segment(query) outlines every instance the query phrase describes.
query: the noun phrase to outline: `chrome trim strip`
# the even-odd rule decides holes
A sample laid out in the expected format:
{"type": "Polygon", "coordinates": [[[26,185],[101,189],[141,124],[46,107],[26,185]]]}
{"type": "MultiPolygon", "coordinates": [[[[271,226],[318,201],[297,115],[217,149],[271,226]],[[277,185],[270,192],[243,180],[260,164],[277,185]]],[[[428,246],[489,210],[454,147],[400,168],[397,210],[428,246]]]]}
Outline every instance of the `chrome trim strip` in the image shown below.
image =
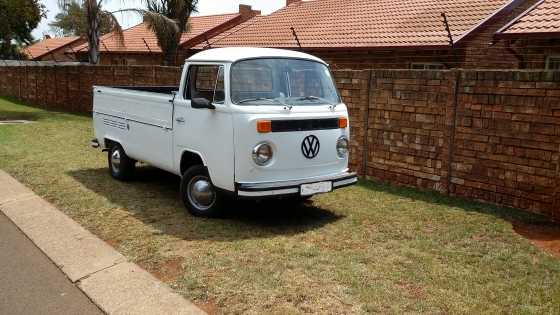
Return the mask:
{"type": "Polygon", "coordinates": [[[238,196],[253,197],[268,196],[281,195],[294,194],[299,193],[299,189],[297,188],[294,188],[290,189],[275,190],[259,191],[238,191],[238,196]]]}
{"type": "Polygon", "coordinates": [[[105,112],[94,111],[93,113],[101,115],[103,115],[120,119],[124,119],[123,120],[137,123],[145,125],[150,126],[156,127],[164,129],[170,129],[171,131],[171,128],[166,127],[162,125],[153,124],[129,118],[126,118],[110,114],[104,113],[105,112]]]}
{"type": "Polygon", "coordinates": [[[357,174],[352,172],[344,172],[338,174],[307,178],[303,179],[288,181],[269,182],[261,183],[239,183],[239,190],[248,189],[262,189],[288,187],[295,186],[299,186],[303,184],[316,182],[344,180],[350,177],[357,177],[357,174]]]}
{"type": "Polygon", "coordinates": [[[352,178],[348,179],[339,181],[333,182],[333,186],[334,188],[346,185],[349,185],[358,182],[358,179],[356,178],[352,178]]]}

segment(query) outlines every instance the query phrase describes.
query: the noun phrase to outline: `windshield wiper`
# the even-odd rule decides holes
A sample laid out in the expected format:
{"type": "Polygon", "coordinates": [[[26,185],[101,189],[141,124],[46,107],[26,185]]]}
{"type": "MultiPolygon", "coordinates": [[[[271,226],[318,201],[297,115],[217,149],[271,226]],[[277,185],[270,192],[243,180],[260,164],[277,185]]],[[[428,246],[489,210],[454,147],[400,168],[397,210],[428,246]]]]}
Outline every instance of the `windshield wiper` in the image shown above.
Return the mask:
{"type": "Polygon", "coordinates": [[[268,98],[251,98],[249,99],[245,99],[238,102],[237,103],[237,104],[241,104],[250,102],[261,101],[270,101],[277,102],[281,104],[283,104],[283,103],[276,99],[268,98]]]}
{"type": "Polygon", "coordinates": [[[328,100],[327,99],[315,96],[305,96],[297,99],[295,100],[300,101],[320,101],[324,102],[328,105],[332,106],[333,108],[337,106],[336,104],[333,104],[328,100]]]}

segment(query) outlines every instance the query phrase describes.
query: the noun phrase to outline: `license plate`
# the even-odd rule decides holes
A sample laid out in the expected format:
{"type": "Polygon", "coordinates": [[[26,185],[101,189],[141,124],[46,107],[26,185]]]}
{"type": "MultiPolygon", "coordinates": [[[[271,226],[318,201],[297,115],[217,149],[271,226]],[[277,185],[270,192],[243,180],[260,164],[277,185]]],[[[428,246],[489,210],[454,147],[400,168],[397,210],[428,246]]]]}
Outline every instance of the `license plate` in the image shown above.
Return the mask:
{"type": "Polygon", "coordinates": [[[328,181],[330,182],[323,182],[308,184],[301,185],[301,195],[304,196],[309,196],[317,194],[332,192],[332,182],[328,181]]]}

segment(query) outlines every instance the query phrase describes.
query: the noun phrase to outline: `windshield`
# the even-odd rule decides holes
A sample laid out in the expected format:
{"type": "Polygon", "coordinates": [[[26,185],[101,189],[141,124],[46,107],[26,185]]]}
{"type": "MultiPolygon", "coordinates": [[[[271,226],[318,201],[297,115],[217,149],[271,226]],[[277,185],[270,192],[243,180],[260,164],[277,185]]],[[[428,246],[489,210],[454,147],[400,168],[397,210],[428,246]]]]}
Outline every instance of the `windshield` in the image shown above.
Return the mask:
{"type": "Polygon", "coordinates": [[[234,64],[231,69],[231,98],[233,103],[239,105],[266,105],[301,106],[324,105],[336,105],[341,102],[328,67],[322,63],[306,60],[273,58],[275,59],[256,59],[241,61],[234,64]]]}

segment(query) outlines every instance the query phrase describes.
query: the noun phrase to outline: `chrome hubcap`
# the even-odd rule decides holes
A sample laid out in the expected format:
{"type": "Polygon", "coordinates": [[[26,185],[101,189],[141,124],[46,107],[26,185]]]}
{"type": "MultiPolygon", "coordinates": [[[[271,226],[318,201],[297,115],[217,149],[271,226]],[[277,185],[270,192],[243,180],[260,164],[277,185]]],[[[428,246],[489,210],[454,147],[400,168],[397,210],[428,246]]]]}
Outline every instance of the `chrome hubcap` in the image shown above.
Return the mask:
{"type": "Polygon", "coordinates": [[[121,158],[119,150],[115,150],[111,155],[111,163],[113,170],[117,171],[117,173],[120,169],[121,158]]]}
{"type": "Polygon", "coordinates": [[[188,197],[190,202],[194,205],[200,210],[206,210],[212,207],[215,202],[216,196],[214,189],[208,177],[204,176],[194,176],[190,181],[188,185],[188,197]]]}

